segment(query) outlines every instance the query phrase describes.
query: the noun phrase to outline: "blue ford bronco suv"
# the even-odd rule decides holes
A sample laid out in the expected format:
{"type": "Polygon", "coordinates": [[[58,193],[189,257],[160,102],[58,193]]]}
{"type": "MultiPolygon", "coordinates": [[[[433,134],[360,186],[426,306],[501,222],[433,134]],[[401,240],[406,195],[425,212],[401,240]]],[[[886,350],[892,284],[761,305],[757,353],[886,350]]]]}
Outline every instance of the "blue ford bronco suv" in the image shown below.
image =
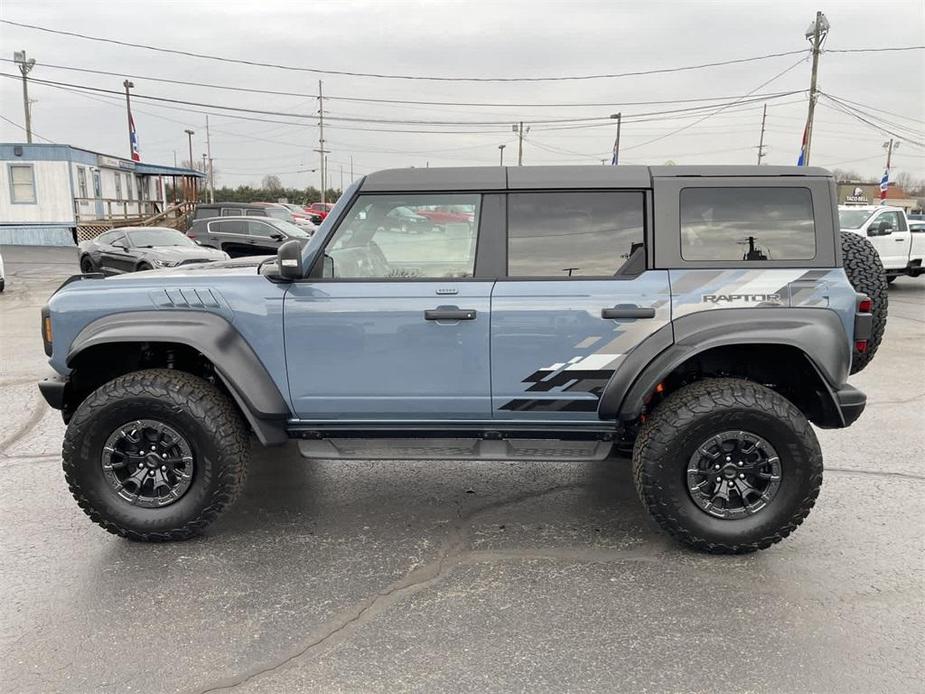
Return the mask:
{"type": "Polygon", "coordinates": [[[662,528],[676,538],[704,551],[735,553],[765,548],[790,534],[806,518],[819,492],[824,464],[813,427],[846,428],[862,414],[866,398],[846,380],[872,359],[886,319],[886,283],[876,253],[863,236],[839,233],[834,180],[825,169],[733,166],[693,167],[592,167],[391,169],[365,176],[346,191],[313,239],[288,242],[261,262],[228,261],[113,277],[73,276],[51,297],[42,315],[43,339],[55,373],[39,387],[68,424],[62,451],[65,476],[73,495],[90,518],[111,532],[136,540],[180,540],[202,531],[243,488],[252,434],[264,446],[294,445],[308,458],[606,460],[613,450],[632,453],[633,478],[642,502],[662,528]],[[429,220],[411,228],[393,221],[413,217],[429,220]]]}

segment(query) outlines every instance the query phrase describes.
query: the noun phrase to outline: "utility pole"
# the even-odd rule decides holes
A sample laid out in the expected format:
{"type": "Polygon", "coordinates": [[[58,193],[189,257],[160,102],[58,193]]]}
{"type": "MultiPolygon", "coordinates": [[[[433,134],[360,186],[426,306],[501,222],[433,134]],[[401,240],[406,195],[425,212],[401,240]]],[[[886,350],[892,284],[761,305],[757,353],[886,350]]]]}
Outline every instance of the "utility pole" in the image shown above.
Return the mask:
{"type": "Polygon", "coordinates": [[[173,163],[175,169],[177,166],[177,151],[175,150],[173,150],[173,163]]]}
{"type": "Polygon", "coordinates": [[[512,125],[512,131],[518,134],[518,166],[522,166],[523,144],[524,134],[529,132],[530,128],[529,126],[525,129],[522,121],[512,125]]]}
{"type": "Polygon", "coordinates": [[[353,157],[354,156],[350,155],[350,177],[351,183],[355,180],[354,178],[354,174],[353,157]]]}
{"type": "Polygon", "coordinates": [[[140,152],[138,146],[131,110],[130,93],[130,89],[134,87],[134,83],[126,79],[123,83],[125,91],[127,115],[128,131],[130,147],[130,158],[134,161],[140,161],[140,152]]]}
{"type": "Polygon", "coordinates": [[[28,94],[28,83],[27,76],[36,63],[35,58],[27,59],[26,50],[14,51],[13,61],[18,64],[19,69],[22,75],[23,87],[23,95],[26,135],[27,139],[27,143],[32,143],[31,113],[31,104],[28,94]]]}
{"type": "Polygon", "coordinates": [[[327,156],[328,152],[325,148],[324,131],[323,85],[320,79],[318,85],[319,121],[319,149],[317,151],[320,157],[321,179],[321,201],[324,205],[326,201],[327,173],[327,156]]]}
{"type": "Polygon", "coordinates": [[[190,168],[194,168],[194,164],[192,142],[192,136],[196,133],[190,129],[185,129],[184,132],[188,135],[189,151],[189,164],[190,168]]]}
{"type": "Polygon", "coordinates": [[[761,125],[760,139],[759,141],[757,159],[757,164],[761,165],[762,158],[764,157],[764,141],[766,117],[767,107],[765,103],[763,110],[761,125]]]}
{"type": "Polygon", "coordinates": [[[210,203],[214,203],[214,166],[211,151],[210,138],[209,119],[207,114],[205,120],[206,128],[206,132],[208,163],[208,169],[209,199],[210,203]]]}
{"type": "Polygon", "coordinates": [[[506,146],[505,144],[499,144],[498,148],[500,152],[500,166],[504,167],[504,150],[506,146]]]}
{"type": "Polygon", "coordinates": [[[613,114],[612,113],[611,118],[616,120],[617,127],[615,140],[613,148],[613,154],[611,164],[614,165],[618,165],[619,161],[619,155],[622,119],[622,112],[619,113],[613,114]]]}
{"type": "Polygon", "coordinates": [[[343,193],[344,187],[344,175],[343,165],[341,164],[339,168],[340,168],[340,189],[341,193],[343,193]]]}
{"type": "Polygon", "coordinates": [[[881,201],[886,201],[890,176],[892,152],[896,149],[898,149],[901,143],[891,138],[888,142],[884,142],[882,146],[887,150],[887,155],[885,171],[880,183],[880,197],[881,201]]]}
{"type": "Polygon", "coordinates": [[[808,166],[810,162],[814,113],[817,97],[817,81],[819,57],[822,44],[827,36],[830,26],[827,19],[821,11],[817,11],[814,23],[805,31],[805,37],[812,42],[812,67],[808,109],[807,120],[804,135],[804,150],[801,157],[802,165],[808,166]]]}

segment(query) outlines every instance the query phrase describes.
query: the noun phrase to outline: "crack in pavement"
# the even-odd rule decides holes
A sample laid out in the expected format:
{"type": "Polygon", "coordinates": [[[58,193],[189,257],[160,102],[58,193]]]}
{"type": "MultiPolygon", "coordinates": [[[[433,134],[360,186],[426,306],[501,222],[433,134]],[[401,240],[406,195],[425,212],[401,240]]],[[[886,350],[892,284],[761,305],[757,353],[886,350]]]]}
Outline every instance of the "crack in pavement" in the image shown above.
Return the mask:
{"type": "MultiPolygon", "coordinates": [[[[407,596],[422,591],[440,580],[469,556],[488,556],[484,553],[465,551],[473,523],[482,516],[502,508],[566,491],[594,487],[588,483],[570,483],[555,486],[488,504],[459,518],[444,542],[438,556],[426,564],[415,569],[377,593],[363,599],[331,620],[295,650],[273,664],[262,666],[243,673],[234,678],[213,684],[203,689],[198,690],[198,694],[209,694],[223,690],[230,690],[264,675],[277,671],[316,650],[337,640],[346,639],[355,628],[367,623],[407,596]]],[[[548,557],[551,552],[539,552],[538,556],[548,557]]],[[[509,558],[514,558],[516,553],[506,553],[509,558]]]]}
{"type": "Polygon", "coordinates": [[[48,407],[39,393],[33,394],[33,403],[34,409],[27,420],[11,435],[0,442],[0,451],[5,451],[27,435],[38,426],[47,411],[48,407]]]}
{"type": "Polygon", "coordinates": [[[922,392],[908,398],[902,399],[872,401],[867,403],[867,407],[879,405],[896,404],[907,404],[923,398],[925,396],[925,392],[922,392]]]}
{"type": "Polygon", "coordinates": [[[897,477],[905,479],[916,480],[920,481],[925,480],[925,475],[921,475],[913,473],[909,473],[892,471],[877,471],[858,469],[839,467],[830,467],[826,466],[823,472],[833,472],[847,474],[855,474],[868,476],[891,477],[897,477]]]}

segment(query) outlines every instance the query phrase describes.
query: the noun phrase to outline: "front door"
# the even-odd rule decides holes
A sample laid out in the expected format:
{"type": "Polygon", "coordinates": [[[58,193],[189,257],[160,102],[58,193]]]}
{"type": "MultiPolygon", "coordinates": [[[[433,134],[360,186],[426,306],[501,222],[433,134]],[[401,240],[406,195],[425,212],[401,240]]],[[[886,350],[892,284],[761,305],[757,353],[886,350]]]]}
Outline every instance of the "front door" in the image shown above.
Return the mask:
{"type": "Polygon", "coordinates": [[[868,238],[877,250],[885,269],[898,269],[905,268],[909,259],[909,250],[911,243],[911,235],[905,222],[905,216],[896,211],[881,211],[868,222],[867,229],[868,238]]]}
{"type": "Polygon", "coordinates": [[[101,188],[101,183],[100,170],[94,169],[92,173],[92,180],[95,205],[95,219],[104,219],[104,209],[101,188]]]}
{"type": "Polygon", "coordinates": [[[627,353],[670,320],[670,294],[667,271],[646,271],[644,220],[645,200],[643,192],[625,191],[513,193],[508,196],[507,278],[497,282],[492,294],[491,352],[492,364],[492,408],[496,420],[597,420],[598,400],[611,375],[627,353]]]}
{"type": "Polygon", "coordinates": [[[441,194],[415,195],[360,195],[328,242],[316,278],[293,283],[284,298],[285,340],[291,399],[297,417],[306,420],[459,420],[490,419],[491,413],[489,354],[490,297],[493,282],[475,279],[475,258],[480,202],[480,195],[441,194]],[[412,235],[390,230],[383,220],[397,207],[419,208],[448,204],[464,205],[472,212],[472,221],[454,227],[412,235]]]}
{"type": "Polygon", "coordinates": [[[280,230],[265,221],[254,219],[252,220],[246,220],[247,232],[252,244],[252,254],[257,255],[274,255],[280,244],[280,239],[285,238],[280,230]]]}

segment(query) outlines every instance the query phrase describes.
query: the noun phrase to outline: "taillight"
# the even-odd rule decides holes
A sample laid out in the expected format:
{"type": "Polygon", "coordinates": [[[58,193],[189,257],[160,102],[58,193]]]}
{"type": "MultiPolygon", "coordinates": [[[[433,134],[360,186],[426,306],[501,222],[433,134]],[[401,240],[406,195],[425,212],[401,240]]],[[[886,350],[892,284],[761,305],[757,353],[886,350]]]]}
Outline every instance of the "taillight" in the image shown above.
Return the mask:
{"type": "Polygon", "coordinates": [[[872,313],[872,300],[866,297],[859,301],[857,309],[859,313],[872,313]]]}

